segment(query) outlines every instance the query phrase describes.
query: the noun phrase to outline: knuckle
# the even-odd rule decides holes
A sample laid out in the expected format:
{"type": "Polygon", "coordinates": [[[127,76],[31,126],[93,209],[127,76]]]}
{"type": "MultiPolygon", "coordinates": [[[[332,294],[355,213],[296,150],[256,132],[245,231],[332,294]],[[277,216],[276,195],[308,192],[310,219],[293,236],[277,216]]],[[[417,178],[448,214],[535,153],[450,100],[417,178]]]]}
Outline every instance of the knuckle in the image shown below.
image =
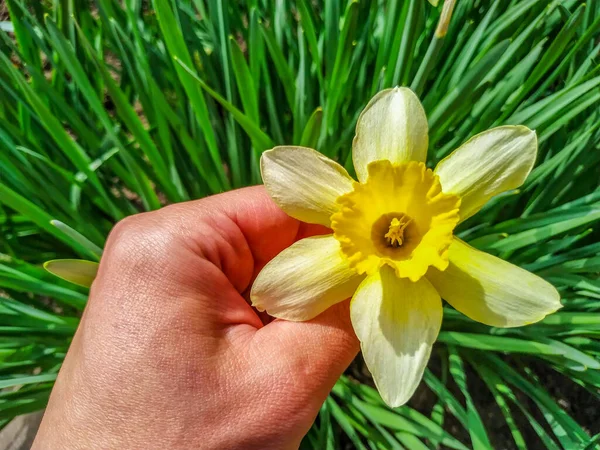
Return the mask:
{"type": "Polygon", "coordinates": [[[118,222],[110,233],[107,243],[107,254],[111,259],[126,260],[131,262],[148,260],[148,258],[159,259],[167,256],[175,244],[176,236],[164,215],[157,212],[150,212],[130,216],[118,222]]]}

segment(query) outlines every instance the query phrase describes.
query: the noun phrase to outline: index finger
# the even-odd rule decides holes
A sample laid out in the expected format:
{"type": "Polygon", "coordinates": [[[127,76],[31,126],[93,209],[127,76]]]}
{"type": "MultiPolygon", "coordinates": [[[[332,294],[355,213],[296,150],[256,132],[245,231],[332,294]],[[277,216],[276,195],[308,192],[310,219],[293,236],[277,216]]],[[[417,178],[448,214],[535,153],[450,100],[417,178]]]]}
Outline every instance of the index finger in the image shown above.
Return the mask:
{"type": "Polygon", "coordinates": [[[319,234],[324,234],[331,231],[321,225],[307,224],[289,216],[274,203],[263,186],[253,186],[219,194],[199,200],[171,206],[177,209],[177,214],[182,215],[185,221],[191,224],[201,221],[214,229],[215,238],[208,240],[206,233],[199,229],[197,236],[192,232],[192,238],[202,249],[203,255],[213,258],[239,292],[246,290],[261,268],[283,250],[302,238],[319,234]],[[246,261],[250,256],[253,261],[246,261]],[[208,246],[212,249],[202,248],[208,246]]]}

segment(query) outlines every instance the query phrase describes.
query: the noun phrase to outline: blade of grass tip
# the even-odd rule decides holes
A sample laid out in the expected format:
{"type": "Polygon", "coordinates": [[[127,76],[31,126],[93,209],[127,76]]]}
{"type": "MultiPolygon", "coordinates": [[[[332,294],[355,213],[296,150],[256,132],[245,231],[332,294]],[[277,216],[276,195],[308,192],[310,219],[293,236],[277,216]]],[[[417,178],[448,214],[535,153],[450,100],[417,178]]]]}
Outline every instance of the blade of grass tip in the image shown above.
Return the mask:
{"type": "Polygon", "coordinates": [[[49,374],[44,374],[28,376],[0,379],[0,389],[3,389],[16,386],[20,386],[30,384],[49,382],[55,381],[57,377],[56,373],[49,374]]]}
{"type": "Polygon", "coordinates": [[[464,364],[455,346],[449,344],[448,348],[449,366],[451,375],[458,386],[466,401],[468,422],[468,428],[471,440],[473,450],[486,450],[493,448],[490,441],[480,416],[476,408],[467,385],[466,374],[464,370],[464,364]]]}
{"type": "Polygon", "coordinates": [[[323,117],[323,111],[321,107],[317,107],[311,115],[308,120],[301,137],[299,146],[302,146],[312,148],[316,148],[318,143],[319,137],[321,133],[321,128],[323,117]]]}
{"type": "Polygon", "coordinates": [[[558,353],[562,353],[563,357],[582,365],[587,369],[597,370],[600,369],[600,362],[590,355],[560,341],[542,336],[534,331],[525,329],[527,334],[537,341],[554,347],[558,353]]]}
{"type": "Polygon", "coordinates": [[[514,234],[489,246],[489,250],[496,250],[504,255],[515,251],[530,245],[538,244],[551,238],[571,230],[591,224],[600,219],[600,207],[592,210],[584,216],[556,222],[551,224],[514,234]]]}
{"type": "Polygon", "coordinates": [[[241,102],[245,113],[251,119],[258,125],[260,125],[260,121],[258,101],[258,91],[254,82],[250,69],[247,64],[242,51],[237,41],[231,35],[229,38],[230,51],[232,59],[232,65],[237,84],[241,102]]]}
{"type": "MultiPolygon", "coordinates": [[[[436,64],[438,55],[443,45],[445,36],[446,36],[456,0],[445,0],[442,13],[437,26],[426,53],[412,82],[411,89],[419,96],[421,95],[425,84],[432,69],[436,64]]],[[[493,4],[497,5],[498,0],[493,4]]]]}
{"type": "Polygon", "coordinates": [[[173,59],[181,61],[189,68],[188,72],[180,65],[175,62],[174,67],[178,77],[188,97],[201,129],[212,160],[221,182],[225,189],[231,188],[224,171],[223,164],[219,151],[214,130],[211,124],[209,112],[200,87],[190,79],[190,70],[195,76],[195,71],[191,69],[193,63],[179,25],[169,4],[168,0],[151,0],[168,51],[173,59]]]}
{"type": "Polygon", "coordinates": [[[582,218],[591,214],[595,214],[600,208],[596,203],[600,198],[600,190],[599,188],[597,198],[594,194],[591,198],[590,205],[575,203],[569,204],[565,207],[560,207],[523,218],[519,217],[506,220],[486,229],[484,229],[486,233],[501,232],[505,232],[509,234],[515,234],[520,232],[550,225],[560,222],[578,218],[582,218]]]}
{"type": "Polygon", "coordinates": [[[599,433],[590,438],[589,442],[588,442],[583,445],[581,450],[591,450],[598,449],[598,444],[600,441],[600,433],[599,433]]]}
{"type": "Polygon", "coordinates": [[[62,229],[58,228],[51,223],[55,219],[37,206],[12,190],[0,182],[0,202],[17,211],[30,219],[38,226],[65,243],[82,255],[94,259],[98,259],[98,254],[87,245],[82,244],[82,242],[67,233],[62,229]]]}
{"type": "Polygon", "coordinates": [[[238,109],[210,87],[200,78],[185,64],[180,60],[176,58],[176,63],[180,65],[205,91],[227,110],[229,111],[251,139],[254,139],[262,148],[272,148],[274,145],[272,140],[260,128],[251,118],[244,114],[238,109]]]}
{"type": "Polygon", "coordinates": [[[56,219],[50,221],[51,225],[57,228],[67,235],[76,242],[88,249],[91,253],[95,255],[95,261],[99,260],[102,254],[103,250],[80,233],[74,229],[62,222],[56,219]]]}
{"type": "Polygon", "coordinates": [[[44,267],[47,271],[60,278],[83,287],[90,287],[96,277],[98,269],[98,263],[90,261],[73,259],[60,259],[58,260],[52,260],[44,263],[44,267]]]}
{"type": "Polygon", "coordinates": [[[15,320],[14,315],[18,315],[20,319],[25,319],[20,325],[28,323],[38,326],[40,322],[51,324],[67,325],[71,325],[74,331],[79,322],[79,318],[62,316],[42,310],[16,300],[2,298],[4,299],[0,299],[0,309],[2,310],[2,314],[12,315],[13,317],[9,319],[12,324],[17,324],[13,321],[15,320]]]}
{"type": "Polygon", "coordinates": [[[567,261],[556,266],[551,270],[544,271],[544,273],[562,272],[573,273],[591,273],[600,272],[600,256],[595,256],[595,257],[576,260],[567,261]]]}

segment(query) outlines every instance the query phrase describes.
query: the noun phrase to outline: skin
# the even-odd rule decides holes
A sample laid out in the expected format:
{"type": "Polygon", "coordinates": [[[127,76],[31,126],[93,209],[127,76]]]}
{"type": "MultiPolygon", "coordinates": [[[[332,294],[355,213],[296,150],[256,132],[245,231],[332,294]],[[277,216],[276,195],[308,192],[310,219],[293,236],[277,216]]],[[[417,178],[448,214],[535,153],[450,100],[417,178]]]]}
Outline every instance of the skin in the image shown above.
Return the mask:
{"type": "Polygon", "coordinates": [[[110,234],[86,310],[60,372],[34,445],[33,450],[110,449],[280,449],[297,448],[333,385],[358,352],[359,344],[349,321],[348,301],[342,302],[309,322],[285,322],[257,313],[247,302],[253,279],[269,260],[300,238],[324,232],[324,228],[304,224],[284,214],[267,195],[263,187],[252,187],[129,217],[117,224],[110,234]]]}

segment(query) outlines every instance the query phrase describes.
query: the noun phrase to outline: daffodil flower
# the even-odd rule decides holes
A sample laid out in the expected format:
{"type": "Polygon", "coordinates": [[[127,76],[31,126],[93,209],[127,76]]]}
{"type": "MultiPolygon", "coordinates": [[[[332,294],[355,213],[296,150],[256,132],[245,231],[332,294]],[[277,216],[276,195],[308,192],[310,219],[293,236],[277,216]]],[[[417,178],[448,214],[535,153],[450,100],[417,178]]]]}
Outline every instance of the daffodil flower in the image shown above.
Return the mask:
{"type": "Polygon", "coordinates": [[[559,294],[553,286],[537,276],[503,260],[475,249],[453,235],[454,228],[479,210],[492,197],[521,185],[533,167],[537,151],[536,133],[523,126],[502,126],[476,135],[439,163],[433,171],[425,166],[428,146],[428,124],[424,110],[416,95],[406,87],[384,90],[373,98],[359,117],[352,152],[358,182],[354,181],[343,167],[314,150],[301,147],[277,147],[264,153],[261,160],[261,171],[266,188],[273,199],[287,214],[304,222],[325,225],[333,230],[333,234],[302,239],[282,252],[264,267],[253,285],[250,299],[256,308],[278,318],[294,321],[307,321],[333,305],[352,296],[350,311],[352,324],[359,340],[365,361],[385,402],[393,407],[404,404],[413,394],[421,379],[442,322],[442,298],[471,319],[494,327],[516,327],[536,322],[561,307],[559,294]]]}

